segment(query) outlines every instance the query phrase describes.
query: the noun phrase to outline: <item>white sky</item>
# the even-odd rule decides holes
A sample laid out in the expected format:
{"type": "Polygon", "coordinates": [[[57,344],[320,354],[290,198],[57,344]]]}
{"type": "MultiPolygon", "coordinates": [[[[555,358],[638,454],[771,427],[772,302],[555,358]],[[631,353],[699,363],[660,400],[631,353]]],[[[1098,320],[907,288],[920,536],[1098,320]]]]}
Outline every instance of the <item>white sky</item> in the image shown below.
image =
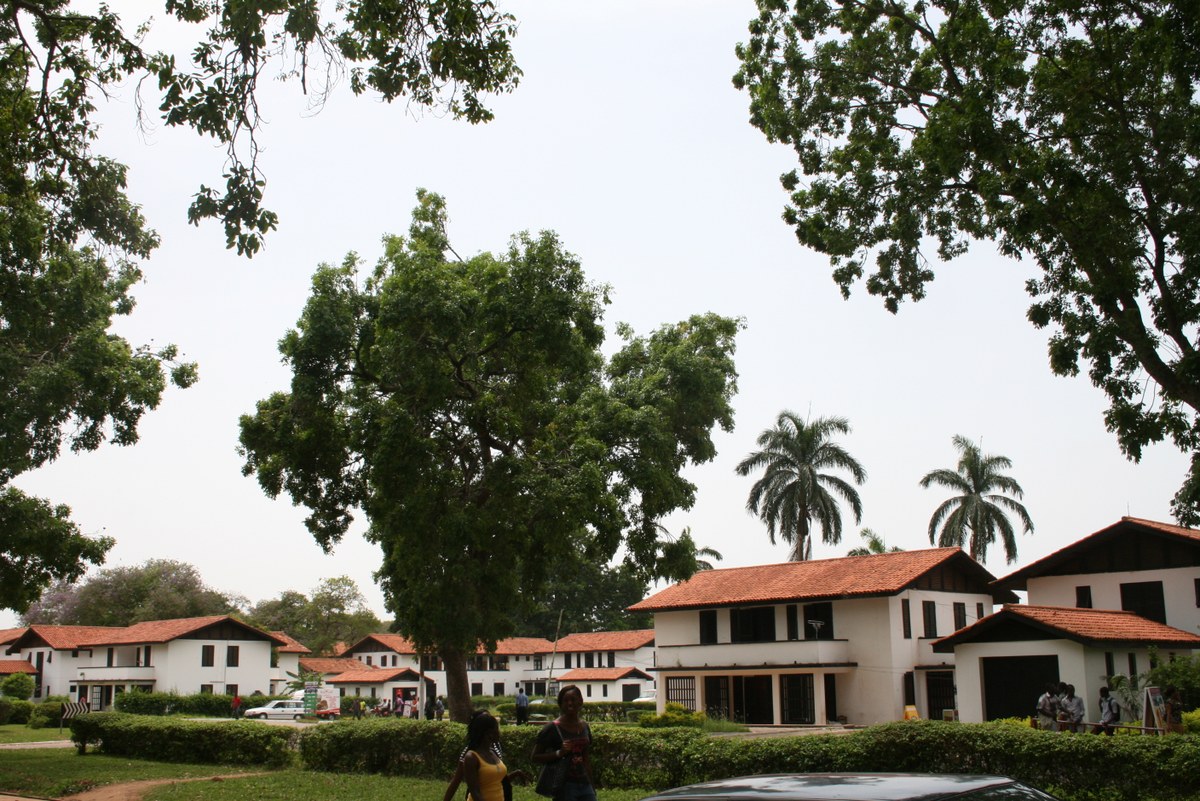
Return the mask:
{"type": "MultiPolygon", "coordinates": [[[[724,567],[784,561],[787,545],[769,545],[764,526],[744,509],[752,479],[735,476],[734,467],[780,410],[847,417],[854,430],[842,443],[868,470],[862,523],[904,549],[928,548],[927,519],[948,493],[917,486],[926,471],[956,464],[951,437],[960,433],[1011,459],[1037,532],[1020,538],[1018,564],[1008,567],[997,544],[986,566],[999,577],[1127,514],[1166,521],[1187,460],[1167,446],[1151,448],[1138,466],[1125,461],[1103,423],[1104,398],[1085,378],[1055,378],[1046,366],[1045,337],[1026,322],[1023,283],[1033,265],[998,258],[985,244],[950,265],[939,265],[927,299],[892,316],[862,289],[843,302],[824,257],[801,248],[779,216],[786,199],[777,177],[794,164],[787,147],[771,146],[747,121],[747,97],[733,89],[734,51],[756,9],[746,0],[611,0],[604,2],[502,2],[522,23],[515,50],[525,76],[516,93],[493,100],[496,121],[480,127],[351,96],[345,84],[318,115],[307,111],[297,85],[269,86],[264,96],[267,205],[281,214],[281,225],[251,262],[226,251],[220,225],[187,226],[185,209],[198,184],[219,182],[222,153],[189,133],[160,130],[146,138],[136,131],[131,88],[107,110],[99,150],[130,164],[130,191],[163,238],[136,293],[140,307],[117,329],[134,343],[175,343],[200,365],[201,383],[186,391],[172,390],[143,422],[138,446],[71,455],[14,482],[25,490],[69,505],[83,531],[116,537],[108,567],[167,557],[195,565],[210,586],[258,602],[292,588],[308,594],[323,578],[348,574],[381,617],[389,620],[373,578],[378,550],[352,532],[331,556],[324,555],[302,525],[304,510],[268,497],[239,470],[237,417],[289,381],[275,344],[299,316],[314,268],[355,250],[373,264],[383,233],[405,233],[418,186],[447,197],[453,244],[460,254],[502,250],[515,231],[553,229],[580,259],[589,278],[614,289],[607,322],[629,321],[639,333],[702,311],[744,317],[748,326],[738,340],[737,430],[717,433],[718,458],[688,474],[699,486],[698,504],[666,521],[672,532],[689,526],[697,543],[720,550],[724,567]]],[[[847,510],[847,537],[839,547],[816,542],[814,558],[838,556],[861,543],[847,510]]],[[[130,28],[156,8],[117,2],[130,28]]]]}

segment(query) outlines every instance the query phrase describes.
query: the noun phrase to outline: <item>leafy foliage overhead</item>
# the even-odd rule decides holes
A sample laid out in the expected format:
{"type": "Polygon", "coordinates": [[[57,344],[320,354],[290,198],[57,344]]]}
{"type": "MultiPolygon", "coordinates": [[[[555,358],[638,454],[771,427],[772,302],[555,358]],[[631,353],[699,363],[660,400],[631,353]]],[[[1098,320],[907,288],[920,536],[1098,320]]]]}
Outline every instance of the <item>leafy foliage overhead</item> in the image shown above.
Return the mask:
{"type": "Polygon", "coordinates": [[[736,378],[732,355],[739,322],[708,313],[638,336],[620,325],[623,344],[607,361],[603,353],[605,288],[588,283],[579,264],[550,232],[516,235],[505,252],[458,259],[447,238],[444,201],[421,190],[408,237],[388,236],[376,270],[362,278],[357,256],[317,269],[310,298],[296,328],[283,337],[280,348],[293,373],[291,390],[271,395],[240,421],[245,467],[272,497],[284,492],[311,511],[305,524],[326,549],[343,537],[356,509],[366,512],[369,538],[384,551],[378,575],[401,630],[420,647],[439,651],[465,699],[465,654],[513,633],[522,614],[558,580],[557,569],[584,559],[606,564],[620,551],[637,578],[684,578],[696,569],[696,549],[689,538],[662,540],[659,519],[694,502],[695,486],[680,474],[686,465],[713,459],[712,426],[730,429],[736,378]]]}
{"type": "Polygon", "coordinates": [[[733,82],[749,94],[751,122],[771,140],[794,147],[800,167],[781,178],[791,197],[784,216],[802,243],[830,256],[835,279],[846,295],[860,280],[895,313],[904,299],[920,300],[934,276],[928,248],[944,261],[965,253],[971,238],[995,240],[1003,254],[1032,260],[1041,273],[1025,283],[1032,300],[1027,317],[1036,327],[1049,329],[1049,363],[1055,374],[1074,375],[1083,368],[1109,399],[1105,423],[1129,458],[1138,459],[1147,444],[1167,439],[1194,455],[1192,471],[1174,506],[1181,523],[1200,522],[1200,292],[1200,195],[1196,193],[1200,155],[1200,32],[1194,3],[1177,0],[1012,0],[1000,3],[948,0],[758,0],[759,14],[750,24],[750,39],[736,49],[742,65],[733,82]]]}
{"type": "Polygon", "coordinates": [[[247,622],[269,631],[284,631],[305,645],[315,654],[330,654],[337,643],[351,644],[367,635],[384,631],[386,627],[369,608],[357,584],[349,577],[341,576],[323,580],[312,592],[310,598],[294,590],[283,591],[277,598],[265,600],[252,606],[247,613],[247,622]]]}

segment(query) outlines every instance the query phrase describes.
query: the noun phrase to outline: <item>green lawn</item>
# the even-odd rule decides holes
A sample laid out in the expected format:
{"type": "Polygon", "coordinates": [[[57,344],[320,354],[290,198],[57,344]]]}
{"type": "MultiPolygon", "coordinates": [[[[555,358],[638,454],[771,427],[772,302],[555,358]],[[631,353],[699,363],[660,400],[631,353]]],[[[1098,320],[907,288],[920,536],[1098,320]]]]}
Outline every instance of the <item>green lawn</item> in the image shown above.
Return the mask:
{"type": "Polygon", "coordinates": [[[61,735],[57,727],[52,728],[32,729],[23,724],[6,724],[0,726],[0,744],[8,743],[41,742],[70,739],[70,729],[64,726],[61,735]]]}
{"type": "MultiPolygon", "coordinates": [[[[0,750],[0,791],[23,793],[48,797],[56,797],[76,793],[99,785],[148,779],[205,777],[247,771],[243,769],[206,765],[185,765],[139,761],[93,754],[80,757],[73,748],[43,748],[39,749],[12,749],[0,750]]],[[[252,801],[252,796],[246,796],[247,801],[252,801]]]]}
{"type": "MultiPolygon", "coordinates": [[[[184,765],[133,760],[92,754],[81,757],[72,749],[41,749],[0,750],[0,791],[23,792],[46,797],[57,797],[79,792],[99,785],[152,779],[191,778],[207,779],[156,788],[147,798],[156,801],[293,801],[298,798],[320,799],[324,801],[441,801],[447,782],[367,775],[322,773],[291,769],[240,778],[211,779],[238,773],[260,773],[260,769],[244,769],[205,765],[184,765]]],[[[651,791],[607,790],[601,791],[604,801],[636,801],[651,791]]],[[[514,801],[541,801],[530,786],[514,788],[514,801]]],[[[462,801],[466,791],[464,786],[458,792],[457,801],[462,801]]]]}

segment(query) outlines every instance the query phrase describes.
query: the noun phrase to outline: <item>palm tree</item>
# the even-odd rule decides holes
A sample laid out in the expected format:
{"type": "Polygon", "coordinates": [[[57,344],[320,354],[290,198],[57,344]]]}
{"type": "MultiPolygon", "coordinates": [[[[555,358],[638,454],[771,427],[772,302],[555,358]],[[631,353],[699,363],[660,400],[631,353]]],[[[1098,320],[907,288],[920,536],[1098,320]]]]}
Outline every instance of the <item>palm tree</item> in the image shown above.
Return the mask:
{"type": "Polygon", "coordinates": [[[1000,472],[1012,467],[1011,460],[1003,456],[983,454],[978,446],[963,436],[954,436],[953,443],[961,453],[956,470],[940,469],[932,471],[921,479],[920,484],[924,489],[935,483],[961,493],[944,501],[933,513],[928,530],[931,544],[942,546],[962,546],[969,542],[969,555],[981,562],[986,559],[986,551],[999,535],[1004,545],[1008,564],[1017,559],[1015,534],[1007,513],[1017,514],[1023,525],[1025,533],[1033,533],[1034,525],[1024,505],[1009,497],[1023,498],[1023,490],[1016,481],[1000,472]]]}
{"type": "Polygon", "coordinates": [[[860,536],[866,543],[866,547],[858,547],[850,550],[847,555],[850,556],[864,556],[880,554],[891,552],[901,552],[904,550],[895,546],[888,547],[882,537],[869,528],[863,528],[860,532],[860,536]]]}
{"type": "Polygon", "coordinates": [[[789,559],[799,561],[810,559],[812,551],[811,527],[814,522],[821,527],[823,542],[840,543],[842,532],[842,519],[838,496],[851,506],[856,523],[861,522],[862,508],[860,497],[853,485],[840,476],[822,471],[841,470],[849,472],[855,483],[861,485],[867,476],[864,468],[839,445],[830,440],[833,434],[849,434],[850,426],[844,418],[818,418],[808,423],[787,409],[779,414],[775,426],[762,432],[756,441],[760,449],[750,454],[737,465],[736,472],[744,476],[761,469],[764,474],[752,485],[746,508],[766,522],[771,543],[775,543],[776,534],[792,547],[789,559]]]}

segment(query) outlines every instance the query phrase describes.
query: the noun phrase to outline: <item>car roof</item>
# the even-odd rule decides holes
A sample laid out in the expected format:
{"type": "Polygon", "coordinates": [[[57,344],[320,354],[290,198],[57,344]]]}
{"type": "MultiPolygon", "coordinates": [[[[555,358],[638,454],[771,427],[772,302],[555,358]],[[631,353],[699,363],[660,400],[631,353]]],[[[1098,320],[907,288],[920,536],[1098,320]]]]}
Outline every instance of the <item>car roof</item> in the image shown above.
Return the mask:
{"type": "Polygon", "coordinates": [[[739,801],[934,801],[938,799],[950,799],[966,792],[1014,783],[1007,777],[957,774],[869,773],[813,773],[760,775],[726,779],[667,790],[642,801],[670,801],[732,799],[739,801]]]}

